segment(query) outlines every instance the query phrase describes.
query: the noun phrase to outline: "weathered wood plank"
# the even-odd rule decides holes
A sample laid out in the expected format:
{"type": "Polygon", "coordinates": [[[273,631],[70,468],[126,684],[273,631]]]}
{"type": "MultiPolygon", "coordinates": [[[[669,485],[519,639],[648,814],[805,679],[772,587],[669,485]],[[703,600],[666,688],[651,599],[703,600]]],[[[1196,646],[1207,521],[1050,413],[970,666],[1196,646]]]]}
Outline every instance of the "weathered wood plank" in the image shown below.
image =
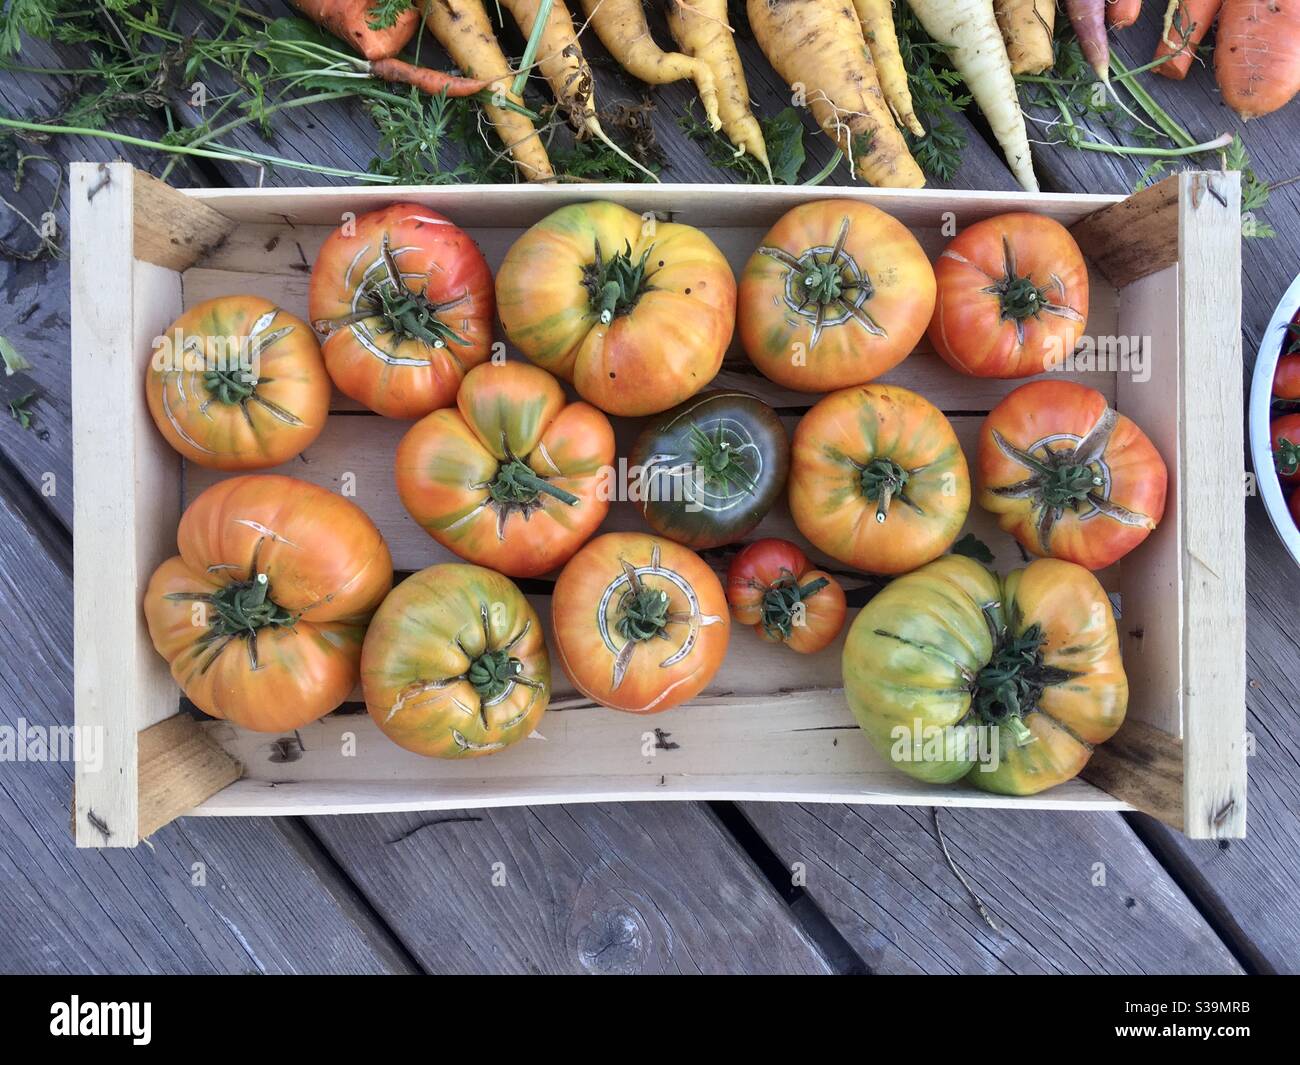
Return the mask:
{"type": "Polygon", "coordinates": [[[779,898],[706,807],[692,802],[484,810],[442,814],[399,814],[344,818],[310,818],[308,823],[422,965],[436,973],[825,973],[829,966],[779,898]]]}
{"type": "Polygon", "coordinates": [[[1240,971],[1234,958],[1144,846],[1116,816],[1074,814],[1042,815],[1018,811],[942,811],[940,821],[951,856],[999,928],[989,929],[960,881],[946,864],[929,809],[819,805],[742,804],[743,811],[801,886],[874,973],[1172,973],[1240,971]]]}

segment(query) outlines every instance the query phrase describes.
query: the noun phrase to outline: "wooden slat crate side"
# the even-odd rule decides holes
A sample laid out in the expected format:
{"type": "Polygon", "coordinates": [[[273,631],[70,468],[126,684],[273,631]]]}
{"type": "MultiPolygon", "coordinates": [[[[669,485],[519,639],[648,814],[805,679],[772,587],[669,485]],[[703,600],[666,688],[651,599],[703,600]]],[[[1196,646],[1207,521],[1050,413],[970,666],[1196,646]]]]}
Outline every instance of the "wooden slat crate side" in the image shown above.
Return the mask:
{"type": "Polygon", "coordinates": [[[1179,235],[1181,347],[1181,513],[1183,540],[1185,815],[1184,831],[1190,838],[1238,838],[1246,833],[1246,717],[1245,544],[1241,350],[1241,296],[1240,175],[1235,172],[1192,172],[1179,175],[1179,235]]]}

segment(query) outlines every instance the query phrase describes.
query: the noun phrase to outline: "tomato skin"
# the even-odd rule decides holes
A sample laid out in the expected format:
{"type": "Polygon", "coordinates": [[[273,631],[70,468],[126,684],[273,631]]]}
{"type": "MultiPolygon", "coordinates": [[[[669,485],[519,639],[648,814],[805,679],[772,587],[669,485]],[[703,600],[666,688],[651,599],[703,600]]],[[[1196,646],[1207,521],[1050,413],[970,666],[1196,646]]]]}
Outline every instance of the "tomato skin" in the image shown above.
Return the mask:
{"type": "Polygon", "coordinates": [[[1294,400],[1300,400],[1300,353],[1294,354],[1284,354],[1279,360],[1275,372],[1272,389],[1273,395],[1281,399],[1294,400]]]}
{"type": "Polygon", "coordinates": [[[876,750],[906,774],[936,784],[963,779],[982,790],[1011,795],[1032,795],[1077,776],[1091,755],[1091,747],[1112,737],[1123,722],[1129,697],[1110,600],[1094,576],[1082,567],[1056,559],[1039,559],[1001,579],[965,556],[948,555],[890,583],[865,606],[850,626],[843,655],[844,686],[851,710],[876,750]],[[1004,716],[1005,705],[995,703],[993,715],[982,714],[976,697],[980,675],[1008,641],[1030,640],[1038,669],[1050,679],[1017,719],[1004,716]],[[969,741],[968,727],[996,724],[997,764],[969,741]]]}
{"type": "Polygon", "coordinates": [[[259,296],[229,296],[207,300],[189,309],[171,325],[153,355],[146,376],[146,398],[156,426],[173,449],[200,466],[224,470],[248,470],[276,466],[300,454],[318,437],[328,417],[330,383],[315,336],[306,323],[259,296]],[[193,364],[201,353],[204,368],[227,369],[224,382],[209,387],[207,373],[193,364]],[[247,365],[230,366],[231,356],[247,358],[247,365]],[[197,341],[201,346],[198,353],[187,349],[197,341]]]}
{"type": "Polygon", "coordinates": [[[586,403],[566,404],[562,386],[545,371],[523,363],[488,364],[471,369],[457,396],[457,408],[435,411],[409,429],[396,450],[395,471],[399,496],[412,517],[436,540],[465,559],[515,577],[539,576],[565,563],[602,522],[609,509],[609,473],[615,454],[614,432],[606,416],[586,403]],[[577,497],[573,506],[543,491],[521,504],[496,502],[488,485],[498,479],[513,455],[546,484],[577,497]]]}
{"type": "Polygon", "coordinates": [[[708,685],[723,661],[729,637],[730,621],[723,587],[711,569],[689,549],[662,538],[636,533],[609,533],[592,540],[573,557],[558,578],[551,601],[556,654],[569,678],[582,693],[609,708],[635,713],[659,713],[694,697],[708,685]],[[667,594],[665,639],[653,635],[639,641],[626,635],[619,625],[638,589],[646,595],[667,594]],[[632,585],[628,570],[635,571],[637,588],[632,585]]]}
{"type": "Polygon", "coordinates": [[[655,532],[700,551],[736,541],[751,531],[771,509],[785,485],[789,470],[790,442],[784,427],[773,409],[752,395],[740,391],[716,390],[703,393],[651,420],[640,433],[629,456],[629,467],[643,471],[636,484],[640,497],[637,507],[655,532]],[[723,465],[716,475],[709,461],[715,457],[723,465]]]}
{"type": "Polygon", "coordinates": [[[1279,478],[1283,486],[1294,486],[1300,484],[1300,455],[1296,454],[1300,446],[1300,413],[1282,415],[1270,422],[1270,432],[1275,463],[1279,478]],[[1281,472],[1293,458],[1297,460],[1297,468],[1288,474],[1281,472]]]}
{"type": "Polygon", "coordinates": [[[998,516],[999,525],[1034,555],[1061,558],[1094,570],[1113,564],[1147,538],[1163,516],[1167,489],[1167,468],[1157,449],[1134,422],[1110,409],[1102,393],[1074,382],[1044,380],[1027,383],[1008,394],[987,416],[981,428],[976,475],[977,498],[982,507],[998,516]],[[1049,446],[1067,467],[1066,453],[1076,449],[1096,456],[1087,466],[1104,481],[1075,505],[1049,506],[1039,488],[1024,487],[1039,479],[1034,467],[1008,453],[1004,445],[1042,461],[1049,446]],[[1044,536],[1044,517],[1052,518],[1044,536]]]}
{"type": "Polygon", "coordinates": [[[788,388],[805,392],[826,392],[870,381],[903,361],[924,334],[935,305],[935,274],[920,244],[906,227],[884,212],[868,204],[844,200],[824,200],[800,205],[787,212],[769,231],[743,270],[739,290],[739,326],[742,343],[752,362],[768,378],[788,388]],[[821,249],[814,262],[821,264],[836,246],[844,229],[839,277],[856,279],[865,276],[870,286],[841,289],[850,299],[825,303],[822,329],[814,331],[820,302],[807,300],[806,269],[796,269],[794,259],[805,268],[814,263],[812,249],[821,249]],[[864,313],[884,335],[876,335],[849,308],[864,313]],[[806,356],[796,364],[795,353],[806,356]]]}
{"type": "Polygon", "coordinates": [[[549,702],[551,679],[549,659],[539,618],[519,589],[508,578],[480,566],[441,563],[411,575],[389,594],[371,620],[361,657],[361,677],[369,714],[388,738],[404,748],[429,757],[466,758],[490,755],[528,736],[535,729],[549,702]],[[475,687],[473,666],[486,654],[501,653],[508,665],[508,679],[500,689],[475,687]]]}
{"type": "Polygon", "coordinates": [[[732,561],[727,576],[727,597],[734,619],[741,624],[750,625],[764,639],[785,644],[799,653],[816,653],[832,643],[843,627],[846,613],[846,599],[842,586],[828,574],[813,568],[801,549],[788,541],[770,538],[756,541],[743,548],[732,561]],[[802,618],[793,618],[787,636],[779,626],[769,627],[763,619],[765,597],[773,590],[807,587],[820,580],[827,583],[801,600],[802,618]]]}
{"type": "Polygon", "coordinates": [[[871,384],[843,390],[824,397],[800,420],[794,435],[789,492],[790,510],[801,533],[824,553],[859,570],[883,574],[903,573],[936,558],[956,540],[970,507],[970,480],[966,460],[952,427],[941,411],[923,397],[898,386],[871,384]],[[880,521],[881,495],[868,496],[862,477],[861,468],[893,463],[909,473],[902,498],[891,498],[880,521]]]}
{"type": "Polygon", "coordinates": [[[498,311],[508,339],[531,361],[574,385],[581,397],[611,415],[640,416],[662,412],[704,389],[717,374],[735,326],[736,283],[724,256],[704,233],[687,225],[659,222],[649,227],[641,216],[610,202],[594,202],[561,207],[526,231],[509,250],[495,278],[498,311]],[[592,276],[598,247],[604,264],[628,248],[633,265],[646,255],[646,289],[627,306],[621,305],[608,323],[602,323],[599,310],[585,281],[592,276]]]}
{"type": "Polygon", "coordinates": [[[416,204],[400,203],[359,216],[352,225],[334,230],[321,248],[310,276],[309,313],[314,328],[326,337],[321,349],[330,375],[339,390],[381,415],[405,419],[418,418],[452,403],[464,374],[490,356],[494,315],[494,293],[490,269],[472,238],[443,215],[416,204]],[[398,293],[383,253],[386,246],[402,276],[402,290],[421,304],[441,307],[432,315],[449,334],[440,346],[416,335],[400,336],[392,330],[392,320],[377,312],[379,294],[398,293]]]}
{"type": "Polygon", "coordinates": [[[957,370],[977,377],[1012,378],[1033,375],[1055,367],[1074,350],[1087,325],[1089,296],[1087,269],[1077,244],[1066,228],[1048,217],[1024,212],[1013,212],[984,220],[961,231],[941,253],[935,265],[938,293],[928,335],[939,354],[957,370]],[[1023,320],[1023,340],[1018,336],[1016,320],[1004,317],[1001,296],[987,290],[1010,275],[1028,279],[1041,295],[1037,302],[1040,309],[1023,320]],[[1011,254],[1010,272],[1004,248],[1009,246],[1011,254]]]}
{"type": "Polygon", "coordinates": [[[278,475],[248,475],[218,482],[199,495],[183,514],[177,533],[179,555],[164,562],[152,576],[144,600],[144,612],[155,648],[169,662],[173,678],[203,712],[255,731],[283,731],[315,721],[340,705],[357,682],[365,623],[392,586],[392,559],[380,532],[358,506],[315,485],[278,475]],[[266,577],[267,596],[292,622],[257,628],[252,638],[219,633],[221,613],[205,598],[234,591],[261,575],[266,577]]]}
{"type": "Polygon", "coordinates": [[[1291,493],[1289,503],[1289,510],[1298,528],[1300,528],[1300,487],[1291,493]]]}

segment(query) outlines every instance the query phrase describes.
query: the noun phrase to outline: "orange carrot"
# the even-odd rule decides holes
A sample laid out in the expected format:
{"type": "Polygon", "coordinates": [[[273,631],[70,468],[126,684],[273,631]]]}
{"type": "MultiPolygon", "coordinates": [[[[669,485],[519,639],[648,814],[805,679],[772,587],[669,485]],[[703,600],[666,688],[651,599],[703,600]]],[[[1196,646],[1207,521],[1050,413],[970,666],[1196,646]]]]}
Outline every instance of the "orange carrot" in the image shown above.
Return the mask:
{"type": "Polygon", "coordinates": [[[381,30],[373,30],[369,25],[373,17],[369,12],[377,0],[289,0],[292,5],[318,25],[350,44],[367,59],[374,60],[392,57],[402,50],[413,37],[418,25],[418,13],[414,5],[403,11],[392,26],[381,30]]]}
{"type": "Polygon", "coordinates": [[[1106,24],[1113,29],[1120,29],[1125,28],[1135,23],[1140,15],[1142,0],[1106,0],[1106,24]]]}
{"type": "Polygon", "coordinates": [[[374,77],[387,82],[413,86],[434,97],[443,93],[451,97],[469,97],[488,87],[491,82],[452,75],[435,69],[419,67],[401,60],[388,58],[374,61],[370,64],[369,71],[374,77]]]}
{"type": "Polygon", "coordinates": [[[1155,73],[1174,80],[1184,80],[1196,55],[1197,49],[1218,14],[1223,0],[1168,0],[1161,34],[1153,59],[1161,59],[1167,56],[1174,57],[1153,68],[1155,73]]]}
{"type": "Polygon", "coordinates": [[[1244,119],[1271,113],[1288,103],[1300,88],[1300,0],[1225,0],[1220,16],[1215,53],[1215,73],[1224,101],[1244,119]]]}

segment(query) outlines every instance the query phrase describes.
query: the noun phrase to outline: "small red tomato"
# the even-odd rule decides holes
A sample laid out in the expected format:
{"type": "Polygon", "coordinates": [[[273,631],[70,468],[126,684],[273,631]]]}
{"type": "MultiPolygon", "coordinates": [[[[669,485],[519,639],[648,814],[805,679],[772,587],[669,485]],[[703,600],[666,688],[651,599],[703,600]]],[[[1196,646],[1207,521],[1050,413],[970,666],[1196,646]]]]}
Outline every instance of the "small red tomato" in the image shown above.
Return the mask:
{"type": "Polygon", "coordinates": [[[1273,383],[1273,395],[1280,399],[1293,400],[1300,400],[1300,352],[1292,354],[1286,354],[1281,357],[1276,368],[1273,383]]]}
{"type": "Polygon", "coordinates": [[[827,647],[841,631],[846,615],[846,598],[842,587],[826,573],[812,568],[802,550],[793,543],[777,539],[763,539],[746,546],[733,560],[728,572],[727,598],[736,622],[752,626],[764,639],[783,643],[800,653],[814,653],[827,647]]]}
{"type": "Polygon", "coordinates": [[[1300,485],[1300,413],[1286,415],[1272,420],[1270,427],[1275,468],[1283,485],[1300,485]]]}
{"type": "Polygon", "coordinates": [[[1300,528],[1300,488],[1291,493],[1289,504],[1290,512],[1298,528],[1300,528]]]}

